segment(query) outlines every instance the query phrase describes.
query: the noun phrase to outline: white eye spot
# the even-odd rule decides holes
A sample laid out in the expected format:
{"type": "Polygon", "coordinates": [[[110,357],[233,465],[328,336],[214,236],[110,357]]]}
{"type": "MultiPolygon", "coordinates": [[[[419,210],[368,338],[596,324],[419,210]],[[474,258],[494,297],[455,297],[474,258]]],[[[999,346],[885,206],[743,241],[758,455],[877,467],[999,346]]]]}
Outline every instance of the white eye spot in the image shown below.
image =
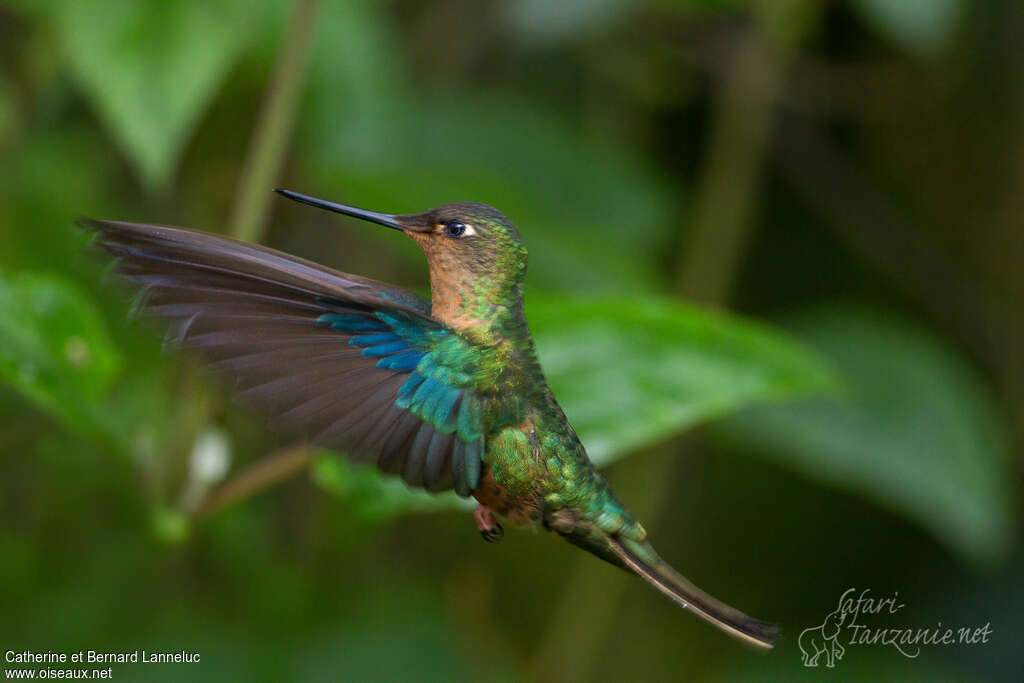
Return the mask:
{"type": "Polygon", "coordinates": [[[442,224],[442,233],[449,238],[460,239],[469,236],[477,235],[475,228],[458,220],[451,220],[442,224]]]}

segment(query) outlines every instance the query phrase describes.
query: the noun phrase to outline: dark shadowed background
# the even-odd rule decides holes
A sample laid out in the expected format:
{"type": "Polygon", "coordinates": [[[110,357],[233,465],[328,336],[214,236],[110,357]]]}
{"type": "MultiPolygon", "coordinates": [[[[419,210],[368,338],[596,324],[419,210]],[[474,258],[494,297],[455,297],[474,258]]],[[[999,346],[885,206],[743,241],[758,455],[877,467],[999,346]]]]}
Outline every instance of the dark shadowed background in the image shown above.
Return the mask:
{"type": "Polygon", "coordinates": [[[0,7],[0,650],[198,651],[200,664],[114,664],[114,680],[821,680],[1024,680],[1024,551],[1020,531],[1024,392],[1024,11],[1018,3],[957,0],[539,0],[414,2],[23,0],[0,7]],[[131,297],[103,280],[105,263],[81,251],[89,238],[71,225],[78,215],[165,223],[230,234],[425,292],[426,264],[414,244],[391,232],[293,204],[270,194],[277,185],[385,212],[406,213],[461,199],[493,203],[515,220],[532,253],[526,307],[551,384],[590,452],[669,561],[716,596],[785,629],[777,651],[759,657],[681,611],[641,582],[543,533],[511,532],[496,546],[481,542],[468,508],[452,497],[431,498],[273,435],[188,359],[161,351],[157,326],[128,320],[131,297]],[[834,670],[802,666],[799,633],[821,624],[849,588],[903,603],[898,612],[859,616],[869,629],[990,627],[987,643],[924,647],[913,659],[886,645],[849,643],[834,670]],[[253,490],[253,464],[274,484],[253,490]]]}

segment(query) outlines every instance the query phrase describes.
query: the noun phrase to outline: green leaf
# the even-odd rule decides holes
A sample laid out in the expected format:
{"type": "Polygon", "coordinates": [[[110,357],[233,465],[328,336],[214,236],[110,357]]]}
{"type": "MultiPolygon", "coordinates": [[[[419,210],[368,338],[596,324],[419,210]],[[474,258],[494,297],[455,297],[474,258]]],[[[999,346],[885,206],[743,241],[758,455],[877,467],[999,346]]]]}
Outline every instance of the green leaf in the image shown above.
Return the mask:
{"type": "MultiPolygon", "coordinates": [[[[828,366],[800,344],[764,326],[660,298],[530,298],[527,312],[544,369],[557,397],[595,463],[602,465],[705,421],[750,405],[772,402],[829,390],[837,384],[828,366]]],[[[394,514],[408,510],[458,506],[460,500],[453,495],[438,497],[406,489],[400,480],[384,478],[369,467],[350,465],[333,458],[320,459],[313,475],[328,490],[359,501],[359,509],[369,516],[394,514]]]]}
{"type": "Polygon", "coordinates": [[[925,55],[934,53],[944,46],[952,34],[963,11],[961,0],[854,0],[853,5],[869,24],[907,49],[925,55]]]}
{"type": "Polygon", "coordinates": [[[251,20],[249,4],[238,0],[226,2],[206,2],[202,0],[184,0],[173,2],[138,2],[132,0],[61,1],[54,12],[72,73],[128,157],[134,162],[147,186],[159,186],[168,183],[188,134],[257,25],[251,20]]]}
{"type": "Polygon", "coordinates": [[[799,343],[767,327],[722,314],[655,297],[568,299],[528,299],[527,317],[535,335],[541,362],[554,392],[594,462],[601,466],[637,449],[648,446],[701,422],[720,417],[746,406],[782,400],[835,389],[836,379],[824,361],[799,343]]]}
{"type": "MultiPolygon", "coordinates": [[[[514,220],[531,249],[531,282],[561,290],[639,291],[659,288],[663,252],[680,220],[680,190],[618,140],[587,133],[578,121],[529,100],[491,91],[414,92],[390,57],[399,35],[373,14],[381,11],[379,4],[347,3],[327,6],[319,27],[320,39],[311,69],[309,101],[299,133],[319,187],[338,200],[398,213],[415,212],[450,201],[471,200],[494,204],[514,220]],[[630,240],[620,239],[627,226],[630,240]],[[345,188],[343,197],[330,188],[345,188]],[[603,247],[614,239],[616,249],[603,247]]],[[[378,236],[384,243],[395,244],[391,236],[378,236]]]]}
{"type": "Polygon", "coordinates": [[[84,213],[101,213],[111,210],[102,188],[103,184],[114,173],[107,149],[93,132],[67,127],[39,127],[28,129],[17,146],[6,152],[0,169],[0,268],[15,270],[44,270],[58,264],[79,265],[81,249],[89,239],[85,232],[72,226],[73,220],[84,213]]]}
{"type": "Polygon", "coordinates": [[[110,339],[97,309],[87,294],[71,282],[57,276],[38,274],[23,274],[9,282],[0,275],[0,381],[10,386],[76,431],[93,436],[106,434],[109,428],[99,403],[110,387],[121,364],[119,354],[110,339]]]}
{"type": "Polygon", "coordinates": [[[794,331],[832,360],[844,373],[850,386],[843,400],[815,400],[789,406],[753,409],[722,423],[717,431],[734,444],[760,452],[815,478],[864,495],[917,522],[952,549],[975,561],[992,561],[1008,549],[1012,530],[1011,473],[1004,437],[1004,427],[995,413],[993,397],[975,373],[957,356],[924,331],[896,318],[860,309],[823,309],[796,317],[791,322],[794,331]]]}

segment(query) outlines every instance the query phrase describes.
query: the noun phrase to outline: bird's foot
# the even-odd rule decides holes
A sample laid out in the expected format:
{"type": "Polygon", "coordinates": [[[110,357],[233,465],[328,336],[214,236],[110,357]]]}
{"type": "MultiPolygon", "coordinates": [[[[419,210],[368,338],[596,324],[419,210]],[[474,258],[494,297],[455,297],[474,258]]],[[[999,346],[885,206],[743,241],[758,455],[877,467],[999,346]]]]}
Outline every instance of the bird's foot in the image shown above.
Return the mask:
{"type": "Polygon", "coordinates": [[[488,543],[500,541],[504,533],[502,526],[498,523],[492,510],[485,505],[479,504],[474,512],[474,516],[482,537],[488,543]]]}

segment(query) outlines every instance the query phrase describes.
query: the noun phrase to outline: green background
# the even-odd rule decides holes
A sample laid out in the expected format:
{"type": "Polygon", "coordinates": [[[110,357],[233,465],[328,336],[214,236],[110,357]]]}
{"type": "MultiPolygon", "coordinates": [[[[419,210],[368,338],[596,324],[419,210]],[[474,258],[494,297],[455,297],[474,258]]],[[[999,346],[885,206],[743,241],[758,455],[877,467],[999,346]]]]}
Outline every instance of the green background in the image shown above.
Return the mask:
{"type": "Polygon", "coordinates": [[[198,651],[200,664],[113,665],[114,680],[878,680],[1021,680],[1024,675],[1024,547],[1019,530],[1024,398],[1024,9],[1005,3],[958,0],[626,0],[260,1],[22,0],[0,6],[0,649],[198,651]],[[526,308],[550,382],[589,451],[668,560],[709,592],[785,630],[774,653],[753,654],[674,606],[644,584],[542,533],[509,531],[498,546],[481,542],[467,507],[452,496],[429,497],[323,452],[296,475],[216,510],[203,503],[216,487],[270,454],[298,452],[204,375],[194,359],[161,352],[159,326],[130,320],[131,295],[111,285],[73,220],[83,215],[181,225],[234,235],[426,293],[426,267],[416,245],[389,232],[286,202],[269,193],[276,185],[385,212],[408,213],[450,201],[490,202],[513,218],[531,251],[526,308]],[[850,645],[834,671],[800,665],[799,632],[820,624],[849,587],[906,604],[897,614],[861,617],[872,628],[992,627],[985,645],[927,648],[913,660],[884,645],[850,645]]]}

